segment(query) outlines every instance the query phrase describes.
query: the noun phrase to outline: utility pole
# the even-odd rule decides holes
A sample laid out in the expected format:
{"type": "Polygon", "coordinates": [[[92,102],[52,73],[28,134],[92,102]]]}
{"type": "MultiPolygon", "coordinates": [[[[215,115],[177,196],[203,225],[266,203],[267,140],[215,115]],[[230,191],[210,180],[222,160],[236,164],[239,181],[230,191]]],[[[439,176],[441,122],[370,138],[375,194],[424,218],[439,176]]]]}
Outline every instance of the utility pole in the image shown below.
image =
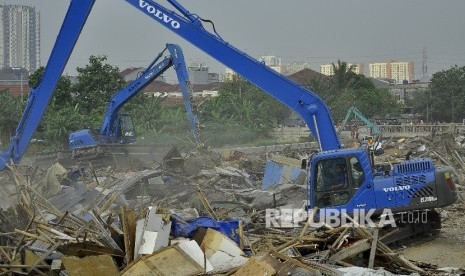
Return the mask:
{"type": "Polygon", "coordinates": [[[20,81],[21,83],[20,84],[21,98],[22,102],[24,98],[23,87],[23,73],[21,69],[20,74],[20,81]]]}
{"type": "Polygon", "coordinates": [[[427,75],[427,60],[426,47],[423,47],[423,53],[422,70],[422,74],[423,80],[427,75]]]}

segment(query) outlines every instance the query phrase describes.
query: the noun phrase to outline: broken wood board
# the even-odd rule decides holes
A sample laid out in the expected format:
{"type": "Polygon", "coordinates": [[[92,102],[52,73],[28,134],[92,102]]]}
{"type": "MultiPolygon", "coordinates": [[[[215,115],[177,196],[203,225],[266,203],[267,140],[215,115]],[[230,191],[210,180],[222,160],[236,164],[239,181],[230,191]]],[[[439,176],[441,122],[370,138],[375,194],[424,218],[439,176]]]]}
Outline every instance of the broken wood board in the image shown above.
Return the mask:
{"type": "Polygon", "coordinates": [[[192,258],[181,249],[175,246],[166,247],[158,251],[151,255],[145,256],[128,265],[121,273],[122,276],[134,276],[138,275],[155,276],[172,276],[195,275],[205,273],[204,269],[192,258]]]}
{"type": "Polygon", "coordinates": [[[277,271],[276,270],[272,265],[261,258],[253,256],[243,266],[238,269],[236,273],[232,274],[235,276],[239,276],[260,275],[275,275],[277,271]]]}
{"type": "Polygon", "coordinates": [[[69,276],[78,276],[83,275],[90,276],[113,275],[117,275],[119,272],[117,267],[112,257],[108,255],[99,255],[97,256],[89,256],[82,258],[71,256],[63,256],[62,259],[63,264],[69,276]]]}

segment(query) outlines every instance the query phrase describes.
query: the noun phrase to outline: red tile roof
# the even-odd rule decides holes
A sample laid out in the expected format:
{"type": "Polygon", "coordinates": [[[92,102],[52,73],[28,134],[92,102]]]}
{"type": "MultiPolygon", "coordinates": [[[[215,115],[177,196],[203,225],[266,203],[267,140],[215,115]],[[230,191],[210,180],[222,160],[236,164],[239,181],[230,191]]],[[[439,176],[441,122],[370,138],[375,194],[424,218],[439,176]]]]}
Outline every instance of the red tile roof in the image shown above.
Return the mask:
{"type": "MultiPolygon", "coordinates": [[[[0,84],[0,91],[8,90],[8,92],[14,96],[21,96],[21,85],[10,85],[0,84]]],[[[24,85],[23,88],[23,95],[26,96],[30,93],[29,92],[30,88],[26,85],[24,85]]]]}
{"type": "MultiPolygon", "coordinates": [[[[184,105],[184,102],[183,97],[166,97],[162,102],[163,105],[172,106],[184,105]]],[[[194,97],[193,100],[196,105],[198,105],[202,102],[207,100],[207,99],[200,97],[194,97]]]]}

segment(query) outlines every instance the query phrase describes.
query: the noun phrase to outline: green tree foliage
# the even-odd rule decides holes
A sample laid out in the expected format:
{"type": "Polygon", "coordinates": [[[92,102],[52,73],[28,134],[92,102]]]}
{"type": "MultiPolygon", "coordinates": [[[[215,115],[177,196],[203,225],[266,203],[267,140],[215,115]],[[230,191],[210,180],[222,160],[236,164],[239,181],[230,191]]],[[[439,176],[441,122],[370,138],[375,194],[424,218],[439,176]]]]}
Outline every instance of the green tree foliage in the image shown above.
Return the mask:
{"type": "MultiPolygon", "coordinates": [[[[73,106],[73,99],[71,95],[71,80],[65,76],[61,76],[57,84],[54,92],[52,97],[51,104],[54,108],[60,108],[66,106],[73,106]]],[[[41,82],[43,74],[45,70],[45,67],[40,67],[33,73],[29,77],[29,86],[32,88],[37,88],[41,82]]]]}
{"type": "Polygon", "coordinates": [[[340,94],[348,89],[374,89],[375,87],[372,82],[363,75],[355,73],[355,66],[353,65],[349,66],[346,62],[338,60],[337,65],[332,62],[332,66],[334,71],[334,75],[332,76],[332,80],[335,86],[335,88],[340,94]]]}
{"type": "MultiPolygon", "coordinates": [[[[429,101],[432,121],[461,122],[465,117],[465,66],[462,67],[454,66],[450,68],[450,69],[435,73],[431,79],[430,90],[431,99],[427,93],[418,96],[423,96],[423,104],[428,103],[429,101]]],[[[426,114],[425,110],[428,106],[423,105],[423,113],[426,114]]]]}
{"type": "Polygon", "coordinates": [[[167,112],[167,108],[160,103],[166,98],[164,97],[153,97],[147,96],[142,93],[136,96],[129,102],[128,102],[124,108],[132,116],[137,133],[143,133],[158,132],[162,130],[164,125],[163,117],[167,112]]]}
{"type": "Polygon", "coordinates": [[[24,106],[24,102],[20,98],[16,98],[12,96],[8,90],[0,91],[0,140],[1,144],[5,146],[9,144],[10,139],[14,134],[22,113],[24,106]]]}
{"type": "MultiPolygon", "coordinates": [[[[54,145],[60,148],[66,148],[68,143],[68,137],[71,132],[88,126],[96,120],[94,112],[83,112],[83,111],[78,104],[76,104],[72,96],[72,85],[70,79],[63,75],[59,80],[52,95],[51,101],[42,119],[40,129],[44,130],[39,135],[43,138],[45,138],[49,145],[54,145]]],[[[29,76],[29,86],[33,88],[37,88],[42,80],[45,68],[41,67],[29,76]]]]}
{"type": "Polygon", "coordinates": [[[354,68],[354,66],[348,66],[347,62],[341,62],[339,59],[337,65],[333,63],[332,64],[334,75],[332,76],[333,82],[337,91],[341,92],[345,91],[348,87],[349,82],[351,78],[351,77],[356,74],[353,72],[354,68]]]}
{"type": "Polygon", "coordinates": [[[228,81],[222,84],[220,88],[220,95],[204,105],[201,111],[202,116],[201,118],[202,122],[206,120],[211,120],[222,123],[240,125],[246,127],[254,132],[266,134],[266,131],[277,125],[282,120],[288,116],[291,112],[288,108],[265,93],[261,91],[253,85],[240,77],[235,77],[232,81],[228,81]]]}
{"type": "Polygon", "coordinates": [[[304,81],[304,85],[321,97],[330,110],[334,121],[336,123],[342,120],[346,114],[347,110],[354,105],[367,117],[393,115],[398,115],[400,112],[400,105],[396,102],[394,98],[387,90],[376,88],[370,79],[366,78],[364,75],[353,72],[353,66],[350,66],[345,62],[338,60],[337,64],[332,63],[335,74],[332,76],[330,81],[323,79],[312,79],[304,81]]]}
{"type": "Polygon", "coordinates": [[[120,76],[118,68],[105,63],[107,59],[105,56],[91,56],[89,59],[89,64],[84,67],[77,67],[78,77],[78,83],[73,86],[73,91],[76,95],[75,99],[84,112],[91,112],[92,110],[99,109],[106,106],[112,95],[123,87],[125,83],[124,79],[120,76]]]}
{"type": "MultiPolygon", "coordinates": [[[[71,132],[81,129],[99,127],[103,120],[107,104],[111,96],[124,85],[124,81],[119,74],[119,69],[105,63],[107,57],[101,57],[91,56],[89,59],[89,64],[82,68],[77,68],[78,74],[78,83],[72,85],[69,77],[61,77],[58,82],[53,95],[52,100],[45,114],[41,123],[41,127],[44,131],[43,135],[47,140],[49,145],[57,145],[61,148],[66,148],[68,143],[68,137],[71,132]]],[[[29,79],[29,85],[34,88],[38,87],[41,81],[45,69],[41,67],[32,74],[29,79]]]]}
{"type": "Polygon", "coordinates": [[[68,144],[68,138],[71,130],[76,130],[82,128],[87,122],[91,117],[81,115],[79,112],[79,105],[74,106],[74,107],[68,104],[65,106],[63,106],[57,109],[49,110],[44,116],[42,124],[45,130],[44,136],[49,142],[49,144],[58,145],[58,147],[65,148],[68,144]]]}
{"type": "Polygon", "coordinates": [[[337,122],[338,121],[342,120],[346,114],[347,110],[352,106],[356,107],[368,118],[376,116],[384,117],[388,115],[394,116],[399,114],[401,110],[400,105],[396,102],[394,97],[385,89],[378,89],[351,89],[346,91],[346,93],[342,94],[335,103],[330,103],[330,107],[333,112],[333,116],[337,122]]]}
{"type": "Polygon", "coordinates": [[[430,111],[429,113],[431,100],[430,98],[431,92],[430,86],[427,90],[423,90],[417,91],[414,93],[412,97],[406,99],[406,106],[408,106],[412,108],[414,113],[419,114],[426,119],[426,122],[431,122],[432,120],[431,115],[430,111]]]}

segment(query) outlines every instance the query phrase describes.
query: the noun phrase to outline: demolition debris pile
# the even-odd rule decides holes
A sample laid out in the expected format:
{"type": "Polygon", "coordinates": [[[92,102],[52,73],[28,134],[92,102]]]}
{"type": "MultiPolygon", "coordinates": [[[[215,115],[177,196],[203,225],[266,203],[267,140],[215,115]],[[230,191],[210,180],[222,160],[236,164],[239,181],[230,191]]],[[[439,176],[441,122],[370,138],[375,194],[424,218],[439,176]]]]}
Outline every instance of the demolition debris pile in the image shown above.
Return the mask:
{"type": "MultiPolygon", "coordinates": [[[[302,208],[307,196],[305,178],[298,174],[292,179],[271,179],[265,186],[261,180],[265,166],[280,164],[286,168],[296,163],[291,158],[282,156],[287,152],[272,155],[266,162],[264,156],[250,157],[238,152],[230,152],[222,157],[216,153],[198,151],[185,156],[173,149],[160,164],[138,170],[114,171],[110,168],[94,169],[90,166],[80,166],[68,171],[57,163],[45,171],[35,168],[9,168],[9,172],[0,179],[4,187],[0,192],[3,211],[0,216],[1,225],[0,248],[0,273],[7,273],[44,275],[53,272],[65,275],[286,275],[395,275],[460,275],[461,270],[442,270],[432,265],[410,261],[382,242],[390,236],[375,228],[365,228],[349,218],[349,223],[340,227],[332,227],[326,224],[316,229],[310,226],[315,218],[311,216],[297,228],[266,228],[264,209],[277,207],[302,208]]],[[[385,143],[386,154],[378,157],[378,162],[394,163],[403,156],[433,157],[438,163],[453,166],[461,192],[464,178],[462,157],[465,149],[465,137],[446,134],[434,139],[409,139],[385,143]]],[[[463,203],[459,203],[455,208],[463,211],[463,203]]],[[[446,211],[451,222],[450,216],[459,212],[446,211]]]]}

